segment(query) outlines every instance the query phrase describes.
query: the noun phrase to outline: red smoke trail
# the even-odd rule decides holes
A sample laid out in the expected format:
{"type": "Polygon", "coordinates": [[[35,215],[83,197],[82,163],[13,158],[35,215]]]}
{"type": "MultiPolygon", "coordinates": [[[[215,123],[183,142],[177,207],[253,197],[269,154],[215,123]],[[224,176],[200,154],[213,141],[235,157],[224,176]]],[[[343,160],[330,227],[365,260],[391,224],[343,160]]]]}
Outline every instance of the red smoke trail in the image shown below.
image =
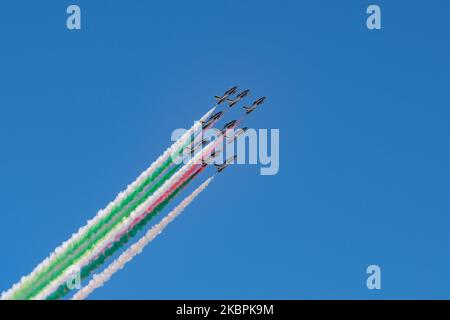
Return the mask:
{"type": "MultiPolygon", "coordinates": [[[[146,209],[145,213],[138,217],[134,219],[128,230],[132,230],[137,223],[138,223],[154,210],[154,208],[167,199],[170,195],[173,192],[187,180],[192,176],[195,174],[200,173],[204,168],[197,169],[198,165],[193,165],[179,180],[166,191],[150,206],[146,209]]],[[[120,237],[124,234],[122,232],[116,240],[121,238],[120,237]]]]}

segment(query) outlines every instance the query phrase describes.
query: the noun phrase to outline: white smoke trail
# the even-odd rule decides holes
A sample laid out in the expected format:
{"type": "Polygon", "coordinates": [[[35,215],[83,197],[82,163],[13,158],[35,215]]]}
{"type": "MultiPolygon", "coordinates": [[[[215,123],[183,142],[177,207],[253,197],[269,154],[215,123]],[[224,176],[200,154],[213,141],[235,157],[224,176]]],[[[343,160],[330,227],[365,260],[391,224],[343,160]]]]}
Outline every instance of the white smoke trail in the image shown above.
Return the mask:
{"type": "Polygon", "coordinates": [[[193,192],[187,197],[174,209],[165,217],[159,223],[154,226],[140,239],[128,249],[124,252],[102,272],[93,276],[93,277],[88,284],[77,292],[72,298],[72,300],[82,300],[87,298],[93,291],[102,286],[117,272],[125,267],[125,265],[129,262],[136,256],[142,252],[144,248],[160,234],[186,207],[209,185],[213,178],[212,176],[204,182],[193,192]]]}
{"type": "MultiPolygon", "coordinates": [[[[209,154],[218,144],[222,142],[223,136],[211,142],[192,158],[159,188],[145,201],[141,204],[125,219],[108,232],[108,234],[102,239],[90,250],[85,252],[75,264],[79,269],[86,265],[96,256],[102,252],[104,248],[114,241],[119,234],[125,233],[136,218],[144,214],[150,206],[151,206],[167,191],[194,165],[202,164],[201,159],[206,158],[209,154]]],[[[32,300],[44,300],[60,286],[72,277],[71,273],[68,271],[57,277],[35,296],[32,300]]]]}
{"type": "Polygon", "coordinates": [[[0,296],[0,300],[4,300],[11,299],[15,292],[17,292],[23,284],[29,281],[41,271],[50,264],[61,254],[67,249],[70,244],[74,243],[84,236],[89,229],[96,224],[118,204],[132,193],[135,188],[141,184],[146,179],[153,174],[154,171],[163,163],[172,156],[173,153],[180,149],[183,144],[191,137],[191,135],[201,130],[202,122],[206,121],[210,115],[214,112],[215,108],[213,106],[199,121],[195,122],[193,126],[175,142],[146,170],[132,183],[123,191],[118,194],[114,201],[110,202],[107,207],[99,211],[93,219],[87,221],[87,224],[79,229],[77,233],[73,234],[70,239],[64,242],[58,247],[45,259],[28,275],[21,278],[19,282],[14,285],[0,296]]]}

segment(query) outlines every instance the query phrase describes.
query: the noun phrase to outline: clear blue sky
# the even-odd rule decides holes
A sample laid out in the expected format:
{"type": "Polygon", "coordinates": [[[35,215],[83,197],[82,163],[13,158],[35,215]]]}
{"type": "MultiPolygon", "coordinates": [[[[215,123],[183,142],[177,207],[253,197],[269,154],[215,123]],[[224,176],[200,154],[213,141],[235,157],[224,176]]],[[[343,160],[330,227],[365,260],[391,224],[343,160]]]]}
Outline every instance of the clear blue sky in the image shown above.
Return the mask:
{"type": "Polygon", "coordinates": [[[235,166],[223,174],[145,252],[90,297],[100,299],[241,298],[450,298],[450,238],[449,105],[450,50],[448,1],[180,1],[7,1],[0,2],[0,248],[1,254],[0,291],[8,288],[110,201],[169,145],[173,128],[188,127],[213,104],[213,96],[236,84],[253,90],[253,97],[268,95],[268,102],[246,123],[253,128],[280,128],[280,173],[274,177],[260,176],[258,166],[235,166]],[[65,26],[66,7],[74,2],[82,8],[82,31],[68,31],[65,26]],[[366,267],[372,263],[382,266],[382,290],[377,292],[366,289],[366,267]],[[382,31],[369,31],[365,25],[367,5],[374,3],[382,8],[382,31]]]}

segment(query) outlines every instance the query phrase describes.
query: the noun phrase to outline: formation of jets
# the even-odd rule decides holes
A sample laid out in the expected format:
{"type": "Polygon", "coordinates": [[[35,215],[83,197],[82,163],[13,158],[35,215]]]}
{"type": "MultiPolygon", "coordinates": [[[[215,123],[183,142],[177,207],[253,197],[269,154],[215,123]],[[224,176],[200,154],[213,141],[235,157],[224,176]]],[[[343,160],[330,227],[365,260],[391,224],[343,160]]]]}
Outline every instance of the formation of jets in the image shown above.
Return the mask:
{"type": "MultiPolygon", "coordinates": [[[[245,90],[239,93],[233,98],[231,97],[238,91],[238,86],[234,86],[226,91],[222,96],[214,96],[217,102],[216,107],[226,101],[229,108],[233,107],[249,94],[250,90],[245,90]]],[[[227,110],[223,111],[220,111],[214,114],[202,123],[202,129],[205,130],[211,127],[220,120],[227,110]]],[[[244,106],[245,115],[252,113],[257,108],[264,103],[266,97],[261,97],[255,101],[249,106],[244,106]]],[[[233,129],[239,125],[240,120],[233,120],[224,125],[224,126],[220,133],[225,136],[227,131],[233,129]]],[[[215,164],[217,172],[221,172],[236,159],[236,156],[231,156],[224,163],[219,165],[215,164]]],[[[229,138],[228,143],[233,142],[246,132],[248,128],[244,127],[237,130],[232,137],[229,138]]],[[[203,166],[205,166],[221,153],[219,151],[214,150],[207,159],[203,161],[203,166]]],[[[199,143],[190,149],[192,154],[202,146],[206,145],[206,141],[203,140],[199,143]]]]}

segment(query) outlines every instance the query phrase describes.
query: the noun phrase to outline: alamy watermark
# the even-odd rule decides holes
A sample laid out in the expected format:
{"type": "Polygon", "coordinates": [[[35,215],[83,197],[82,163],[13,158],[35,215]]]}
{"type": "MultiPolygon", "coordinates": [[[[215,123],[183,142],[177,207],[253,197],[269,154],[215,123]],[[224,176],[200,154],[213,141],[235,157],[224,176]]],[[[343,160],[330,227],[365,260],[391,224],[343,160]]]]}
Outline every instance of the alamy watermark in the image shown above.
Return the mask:
{"type": "Polygon", "coordinates": [[[367,279],[366,284],[368,289],[371,290],[381,290],[381,268],[377,265],[369,265],[366,270],[366,273],[370,275],[367,279]]]}
{"type": "MultiPolygon", "coordinates": [[[[185,145],[179,150],[172,154],[172,160],[175,164],[186,163],[192,160],[194,164],[200,164],[207,165],[212,164],[219,165],[225,162],[228,164],[261,164],[260,175],[276,175],[279,171],[280,160],[279,157],[279,129],[263,129],[241,128],[239,129],[229,129],[225,130],[211,129],[200,131],[191,142],[185,145]]],[[[173,142],[177,140],[188,130],[179,128],[173,131],[171,138],[173,142]]]]}
{"type": "Polygon", "coordinates": [[[81,30],[81,10],[79,6],[77,5],[69,5],[67,8],[66,13],[70,15],[66,18],[66,25],[67,29],[72,30],[81,30]]]}
{"type": "Polygon", "coordinates": [[[377,5],[369,5],[366,11],[366,13],[370,15],[369,16],[366,21],[366,25],[369,30],[380,30],[381,28],[381,8],[377,5]]]}

